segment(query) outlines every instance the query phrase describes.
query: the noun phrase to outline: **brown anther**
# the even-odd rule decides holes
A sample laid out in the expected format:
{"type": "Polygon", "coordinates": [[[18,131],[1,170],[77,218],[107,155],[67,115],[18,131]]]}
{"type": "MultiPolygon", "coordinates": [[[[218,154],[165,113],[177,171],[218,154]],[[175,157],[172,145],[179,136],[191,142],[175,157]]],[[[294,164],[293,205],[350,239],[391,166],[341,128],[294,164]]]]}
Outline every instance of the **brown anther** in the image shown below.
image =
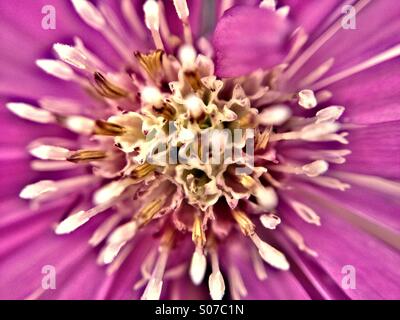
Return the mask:
{"type": "Polygon", "coordinates": [[[162,236],[160,243],[160,247],[163,248],[170,248],[173,246],[175,235],[175,229],[169,226],[162,236]]]}
{"type": "Polygon", "coordinates": [[[158,50],[152,51],[150,53],[144,54],[139,52],[135,52],[135,56],[141,66],[151,78],[155,81],[159,80],[163,72],[162,59],[163,61],[164,51],[160,49],[156,49],[158,50]]]}
{"type": "Polygon", "coordinates": [[[107,156],[105,151],[97,150],[78,150],[80,151],[73,152],[67,159],[68,161],[76,163],[81,162],[88,162],[92,161],[101,160],[103,159],[107,156]]]}
{"type": "Polygon", "coordinates": [[[201,217],[200,216],[196,214],[194,217],[193,227],[192,232],[192,241],[195,243],[196,247],[201,247],[202,249],[206,243],[206,237],[202,223],[201,217]]]}
{"type": "Polygon", "coordinates": [[[252,189],[256,186],[256,182],[251,176],[245,175],[240,175],[242,176],[238,176],[239,181],[242,186],[247,189],[252,189]]]}
{"type": "Polygon", "coordinates": [[[203,88],[203,85],[200,79],[200,76],[198,72],[196,71],[190,71],[190,70],[184,72],[184,77],[194,91],[198,91],[203,88]]]}
{"type": "Polygon", "coordinates": [[[153,218],[160,210],[165,201],[164,198],[158,198],[160,199],[155,199],[151,201],[143,207],[140,211],[137,216],[138,223],[142,226],[145,225],[150,222],[153,218]]]}
{"type": "Polygon", "coordinates": [[[256,117],[253,113],[249,112],[248,112],[237,121],[239,128],[253,128],[257,127],[257,124],[256,117]]]}
{"type": "Polygon", "coordinates": [[[160,115],[165,118],[165,119],[170,120],[174,119],[176,112],[174,108],[170,105],[166,103],[162,103],[164,104],[160,107],[153,106],[152,108],[154,112],[155,113],[160,115]]]}
{"type": "Polygon", "coordinates": [[[93,133],[96,135],[115,136],[121,136],[125,134],[126,133],[126,129],[124,127],[117,124],[101,120],[96,120],[94,129],[93,133]]]}
{"type": "Polygon", "coordinates": [[[244,212],[240,210],[232,210],[232,215],[235,220],[240,228],[240,229],[245,236],[250,236],[254,234],[255,232],[255,226],[252,222],[244,212]]]}
{"type": "Polygon", "coordinates": [[[132,179],[140,179],[145,177],[149,174],[153,172],[156,168],[155,166],[147,163],[143,163],[145,164],[140,165],[135,168],[134,169],[130,175],[132,179]]]}
{"type": "Polygon", "coordinates": [[[112,99],[117,99],[121,98],[126,97],[128,96],[128,92],[112,83],[104,77],[101,73],[95,71],[94,75],[94,79],[96,84],[95,88],[96,90],[101,96],[112,99]]]}
{"type": "Polygon", "coordinates": [[[272,127],[265,129],[261,134],[258,130],[255,137],[255,150],[260,150],[265,149],[268,144],[272,129],[272,127]]]}

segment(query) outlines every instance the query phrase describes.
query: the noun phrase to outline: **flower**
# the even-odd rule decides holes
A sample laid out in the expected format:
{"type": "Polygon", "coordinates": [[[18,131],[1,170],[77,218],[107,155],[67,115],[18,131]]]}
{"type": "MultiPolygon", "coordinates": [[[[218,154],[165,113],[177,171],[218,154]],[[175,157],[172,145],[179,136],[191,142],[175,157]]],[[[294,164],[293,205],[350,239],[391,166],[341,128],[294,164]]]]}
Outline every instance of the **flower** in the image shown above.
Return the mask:
{"type": "Polygon", "coordinates": [[[399,108],[398,104],[400,33],[398,1],[355,1],[356,29],[343,28],[342,1],[221,1],[209,8],[219,18],[214,26],[211,16],[202,23],[202,1],[101,1],[97,4],[82,0],[73,0],[69,3],[52,0],[57,19],[56,30],[41,29],[43,1],[2,4],[2,52],[1,89],[4,105],[1,120],[7,134],[2,136],[2,195],[0,289],[1,298],[55,299],[202,298],[298,299],[399,298],[399,228],[399,108]],[[54,266],[57,288],[48,288],[43,281],[46,266],[54,266]],[[349,288],[344,281],[349,266],[356,272],[349,288]],[[52,46],[56,59],[45,52],[52,46]],[[34,63],[48,75],[34,71],[34,63]],[[9,111],[26,120],[15,120],[9,111]],[[26,146],[33,160],[21,149],[26,146]]]}

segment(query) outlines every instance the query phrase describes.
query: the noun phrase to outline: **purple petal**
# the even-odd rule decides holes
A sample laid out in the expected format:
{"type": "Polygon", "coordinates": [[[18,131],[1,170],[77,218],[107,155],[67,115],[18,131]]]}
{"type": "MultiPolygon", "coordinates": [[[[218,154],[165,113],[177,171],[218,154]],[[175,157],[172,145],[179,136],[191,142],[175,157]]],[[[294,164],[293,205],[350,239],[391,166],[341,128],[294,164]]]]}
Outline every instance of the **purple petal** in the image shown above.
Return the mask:
{"type": "Polygon", "coordinates": [[[216,72],[219,77],[231,77],[243,75],[260,68],[268,68],[280,63],[285,55],[287,47],[285,46],[290,29],[287,20],[279,16],[271,10],[247,6],[239,6],[226,11],[223,16],[219,21],[216,27],[213,38],[213,43],[216,55],[216,72]]]}
{"type": "Polygon", "coordinates": [[[360,173],[385,177],[391,179],[395,178],[400,179],[400,146],[399,142],[400,130],[400,121],[392,121],[390,122],[378,123],[351,130],[348,138],[350,142],[349,148],[352,152],[347,158],[346,164],[340,165],[340,170],[350,171],[360,173]]]}
{"type": "Polygon", "coordinates": [[[358,227],[363,227],[362,222],[354,220],[354,213],[339,202],[333,201],[326,197],[324,193],[315,188],[310,188],[303,184],[297,184],[295,189],[305,191],[301,194],[292,192],[292,196],[314,209],[321,218],[321,226],[319,227],[303,222],[294,212],[287,208],[281,210],[284,221],[288,222],[300,232],[304,238],[307,245],[318,252],[317,262],[330,276],[341,287],[343,276],[343,267],[347,265],[355,266],[356,272],[356,289],[345,289],[345,293],[352,299],[398,299],[400,295],[400,288],[397,283],[400,273],[397,266],[400,262],[400,256],[398,252],[387,244],[376,238],[370,233],[358,227]]]}

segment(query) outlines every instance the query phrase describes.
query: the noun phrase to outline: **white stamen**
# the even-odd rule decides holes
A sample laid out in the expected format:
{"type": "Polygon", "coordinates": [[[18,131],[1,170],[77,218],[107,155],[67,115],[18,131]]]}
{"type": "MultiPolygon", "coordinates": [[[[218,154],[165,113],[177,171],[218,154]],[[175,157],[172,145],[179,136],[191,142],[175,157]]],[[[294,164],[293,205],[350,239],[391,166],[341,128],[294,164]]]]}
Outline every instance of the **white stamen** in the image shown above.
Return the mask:
{"type": "Polygon", "coordinates": [[[320,217],[317,215],[313,209],[302,203],[294,200],[290,200],[289,202],[292,207],[297,214],[305,221],[311,224],[315,224],[315,225],[319,226],[321,225],[320,221],[320,217]]]}
{"type": "Polygon", "coordinates": [[[276,10],[276,13],[283,18],[285,18],[289,15],[290,11],[290,7],[286,5],[281,7],[276,10]]]}
{"type": "Polygon", "coordinates": [[[47,73],[53,76],[66,81],[73,80],[75,77],[74,71],[65,63],[61,61],[57,60],[47,59],[38,59],[40,60],[36,60],[36,65],[47,73]]]}
{"type": "Polygon", "coordinates": [[[259,6],[261,8],[270,9],[275,11],[276,7],[277,3],[276,5],[276,0],[262,0],[259,6]]]}
{"type": "Polygon", "coordinates": [[[257,277],[260,281],[263,281],[267,279],[268,277],[265,266],[259,254],[257,249],[253,248],[252,247],[251,254],[251,259],[253,263],[253,267],[257,277]]]}
{"type": "Polygon", "coordinates": [[[97,205],[107,202],[121,195],[125,190],[132,182],[130,179],[125,179],[123,180],[113,181],[105,185],[99,189],[94,193],[93,199],[93,203],[97,205]]]}
{"type": "Polygon", "coordinates": [[[143,7],[145,14],[145,23],[147,27],[151,32],[153,39],[154,42],[157,49],[164,49],[164,46],[159,32],[160,22],[160,10],[158,2],[157,2],[153,0],[147,0],[143,7]]]}
{"type": "Polygon", "coordinates": [[[164,275],[166,265],[169,253],[169,249],[165,248],[162,248],[159,257],[157,261],[149,282],[147,285],[145,290],[140,300],[156,300],[160,299],[163,282],[162,280],[164,275]]]}
{"type": "Polygon", "coordinates": [[[159,6],[157,2],[153,0],[147,0],[144,5],[143,8],[145,15],[145,23],[146,25],[149,30],[154,30],[158,31],[159,29],[159,6]]]}
{"type": "Polygon", "coordinates": [[[106,203],[99,205],[88,210],[83,212],[83,210],[71,215],[64,220],[56,227],[55,232],[57,234],[66,234],[71,232],[75,230],[84,224],[96,215],[104,211],[113,205],[113,203],[106,203]]]}
{"type": "Polygon", "coordinates": [[[277,226],[281,223],[281,220],[277,215],[273,214],[264,214],[260,216],[260,220],[263,226],[268,229],[275,230],[277,226]]]}
{"type": "Polygon", "coordinates": [[[143,27],[138,15],[133,5],[131,0],[122,0],[121,3],[121,10],[125,18],[135,32],[135,34],[142,38],[144,38],[145,30],[143,27]]]}
{"type": "Polygon", "coordinates": [[[38,146],[33,148],[29,150],[30,154],[40,159],[45,160],[66,160],[70,154],[70,150],[61,147],[46,145],[40,145],[38,146]]]}
{"type": "Polygon", "coordinates": [[[93,129],[95,125],[95,121],[86,117],[80,116],[67,116],[63,121],[63,125],[70,130],[76,133],[85,135],[89,135],[93,133],[93,129]]]}
{"type": "Polygon", "coordinates": [[[101,13],[93,4],[88,1],[84,0],[71,0],[76,11],[79,15],[88,25],[97,30],[100,30],[104,28],[106,23],[104,18],[101,13]]]}
{"type": "Polygon", "coordinates": [[[316,113],[316,117],[317,117],[316,123],[327,122],[332,122],[338,120],[344,112],[345,108],[341,106],[332,106],[322,109],[316,113]]]}
{"type": "Polygon", "coordinates": [[[163,101],[163,97],[160,91],[157,87],[151,86],[146,86],[142,89],[141,94],[141,99],[144,104],[154,106],[159,106],[161,105],[163,101]]]}
{"type": "Polygon", "coordinates": [[[30,164],[32,170],[39,171],[54,171],[67,170],[76,168],[76,164],[68,161],[61,161],[63,160],[58,161],[36,160],[32,160],[30,164]]]}
{"type": "Polygon", "coordinates": [[[122,219],[121,215],[115,214],[113,214],[102,223],[95,231],[92,235],[88,242],[92,246],[96,246],[102,242],[121,220],[122,219]]]}
{"type": "Polygon", "coordinates": [[[390,195],[395,198],[400,198],[400,181],[392,181],[381,177],[370,175],[359,174],[347,172],[341,172],[337,171],[332,174],[338,177],[348,181],[355,184],[375,190],[390,195]]]}
{"type": "Polygon", "coordinates": [[[24,119],[40,123],[50,123],[55,122],[55,117],[53,114],[46,110],[40,109],[28,104],[24,103],[7,103],[6,106],[9,110],[18,116],[24,119]]]}
{"type": "Polygon", "coordinates": [[[262,125],[281,125],[285,122],[290,118],[292,113],[290,108],[288,106],[284,105],[276,105],[263,110],[259,115],[259,119],[262,125]]]}
{"type": "Polygon", "coordinates": [[[335,132],[339,130],[341,126],[337,123],[328,122],[324,122],[322,123],[311,124],[302,128],[300,134],[301,132],[301,138],[306,140],[310,140],[317,139],[321,136],[327,135],[335,132]]]}
{"type": "Polygon", "coordinates": [[[110,236],[107,241],[111,244],[111,243],[115,244],[120,243],[124,243],[132,238],[136,234],[138,227],[138,225],[136,221],[131,221],[129,222],[124,224],[116,229],[110,236]]]}
{"type": "Polygon", "coordinates": [[[212,273],[209,277],[209,283],[208,281],[211,298],[214,300],[220,300],[223,298],[225,291],[225,284],[224,279],[220,271],[219,267],[218,256],[216,251],[214,248],[209,251],[211,258],[212,273]]]}
{"type": "Polygon", "coordinates": [[[195,63],[197,55],[195,50],[192,45],[187,44],[182,46],[179,50],[179,51],[178,55],[181,62],[184,70],[191,70],[195,67],[195,63]]]}
{"type": "Polygon", "coordinates": [[[204,254],[200,248],[196,248],[196,249],[193,254],[191,262],[190,269],[189,273],[192,281],[195,285],[199,285],[203,281],[205,274],[207,265],[206,258],[204,254]]]}
{"type": "Polygon", "coordinates": [[[329,166],[329,165],[326,161],[322,160],[317,160],[313,162],[302,166],[303,173],[310,177],[315,177],[320,175],[324,173],[328,170],[329,166]]]}
{"type": "Polygon", "coordinates": [[[44,97],[39,100],[39,104],[42,108],[54,113],[65,115],[69,115],[78,114],[82,111],[82,106],[77,102],[73,100],[66,99],[55,97],[44,97]]]}
{"type": "Polygon", "coordinates": [[[178,17],[182,20],[186,20],[189,16],[189,11],[186,0],[173,0],[174,5],[177,12],[178,17]]]}
{"type": "Polygon", "coordinates": [[[89,218],[86,211],[78,211],[80,212],[74,214],[70,216],[64,220],[56,227],[55,232],[57,235],[65,234],[69,233],[75,230],[84,224],[89,220],[89,218]]]}
{"type": "Polygon", "coordinates": [[[305,252],[310,255],[314,257],[318,257],[318,253],[315,251],[311,249],[305,244],[304,239],[299,232],[292,228],[285,225],[284,230],[285,234],[287,235],[292,242],[296,245],[299,250],[305,252]]]}
{"type": "Polygon", "coordinates": [[[103,265],[109,264],[114,261],[115,258],[125,244],[124,242],[120,243],[116,243],[109,243],[104,247],[100,253],[98,258],[97,261],[98,264],[103,265]]]}
{"type": "Polygon", "coordinates": [[[246,297],[248,293],[247,289],[245,286],[243,279],[239,270],[235,265],[232,265],[229,269],[228,273],[229,275],[229,282],[231,290],[231,292],[233,300],[240,300],[241,297],[246,297]]]}
{"type": "Polygon", "coordinates": [[[317,105],[317,101],[313,91],[308,89],[304,89],[306,90],[301,90],[298,94],[298,99],[299,97],[298,104],[301,106],[306,109],[310,109],[315,107],[317,105]]]}
{"type": "Polygon", "coordinates": [[[61,60],[79,69],[83,69],[84,70],[88,68],[88,61],[86,57],[77,49],[71,46],[63,44],[57,43],[53,45],[53,48],[61,60]]]}
{"type": "Polygon", "coordinates": [[[28,185],[24,187],[22,191],[20,192],[19,197],[23,199],[32,199],[36,198],[45,193],[53,192],[57,190],[57,188],[55,182],[50,180],[43,180],[32,184],[28,185]]]}
{"type": "Polygon", "coordinates": [[[270,245],[260,239],[258,235],[254,233],[254,234],[250,236],[251,239],[258,249],[260,255],[263,260],[272,266],[278,269],[284,270],[288,270],[289,268],[289,264],[284,254],[270,245]]]}
{"type": "Polygon", "coordinates": [[[185,99],[185,105],[189,113],[193,118],[197,118],[201,116],[204,112],[203,104],[204,106],[204,104],[202,100],[195,95],[191,95],[185,99]]]}
{"type": "Polygon", "coordinates": [[[265,210],[270,210],[276,207],[278,202],[278,198],[276,193],[274,189],[271,187],[265,187],[261,185],[258,185],[254,190],[254,195],[257,199],[257,203],[265,210]]]}
{"type": "Polygon", "coordinates": [[[344,191],[350,188],[351,187],[350,185],[332,177],[321,176],[319,177],[315,177],[312,179],[310,181],[319,185],[333,189],[337,189],[341,191],[344,191]]]}

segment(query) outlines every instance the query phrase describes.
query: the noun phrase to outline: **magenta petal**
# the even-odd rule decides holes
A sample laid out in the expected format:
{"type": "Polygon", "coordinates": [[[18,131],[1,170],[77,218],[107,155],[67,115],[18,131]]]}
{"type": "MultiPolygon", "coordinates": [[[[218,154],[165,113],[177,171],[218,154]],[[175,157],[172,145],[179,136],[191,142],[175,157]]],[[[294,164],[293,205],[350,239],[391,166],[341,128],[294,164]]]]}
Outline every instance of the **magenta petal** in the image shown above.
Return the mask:
{"type": "Polygon", "coordinates": [[[340,170],[350,171],[360,173],[385,177],[391,179],[395,178],[400,179],[400,146],[399,142],[400,130],[400,121],[391,121],[382,123],[374,124],[352,130],[349,135],[349,149],[353,152],[345,158],[347,159],[346,163],[340,166],[340,170]]]}
{"type": "Polygon", "coordinates": [[[281,62],[284,57],[286,52],[285,41],[287,39],[290,29],[287,20],[279,16],[271,10],[247,6],[238,6],[227,11],[219,21],[216,27],[213,38],[213,43],[216,55],[216,72],[219,77],[231,77],[243,75],[260,68],[269,68],[281,62]]]}
{"type": "Polygon", "coordinates": [[[284,220],[296,228],[303,236],[307,245],[319,253],[317,262],[331,277],[341,287],[343,276],[343,268],[348,265],[354,266],[356,273],[356,289],[344,288],[347,295],[353,299],[398,299],[400,295],[400,288],[397,280],[400,276],[399,268],[400,258],[398,251],[366,231],[362,229],[360,224],[350,218],[354,215],[339,202],[333,201],[326,197],[324,193],[315,188],[310,188],[303,184],[296,184],[296,190],[303,190],[304,194],[300,197],[294,193],[296,199],[313,208],[321,218],[321,226],[319,227],[303,222],[292,210],[281,210],[284,220]]]}

